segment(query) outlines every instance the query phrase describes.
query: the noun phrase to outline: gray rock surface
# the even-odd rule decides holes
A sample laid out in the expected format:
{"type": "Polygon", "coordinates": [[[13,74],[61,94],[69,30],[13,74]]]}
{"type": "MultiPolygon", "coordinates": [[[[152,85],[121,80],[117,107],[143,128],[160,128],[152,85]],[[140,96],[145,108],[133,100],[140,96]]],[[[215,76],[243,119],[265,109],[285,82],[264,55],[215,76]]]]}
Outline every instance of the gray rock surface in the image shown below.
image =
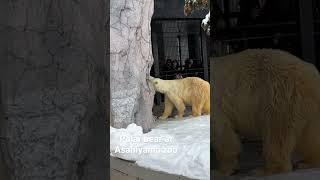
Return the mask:
{"type": "Polygon", "coordinates": [[[151,20],[154,9],[154,4],[153,0],[110,0],[110,48],[111,86],[111,125],[117,128],[125,128],[128,124],[133,123],[143,127],[144,131],[149,131],[153,124],[154,120],[152,114],[153,98],[155,93],[151,86],[147,83],[146,79],[149,75],[153,60],[151,42],[151,20]]]}
{"type": "Polygon", "coordinates": [[[7,17],[7,22],[1,21],[0,27],[5,31],[7,44],[3,46],[0,68],[1,72],[1,102],[3,106],[0,113],[5,114],[1,120],[1,135],[7,139],[1,145],[2,154],[9,169],[11,179],[24,180],[43,180],[105,179],[107,172],[107,161],[104,157],[106,153],[106,126],[107,112],[106,101],[108,89],[107,68],[105,61],[106,51],[105,47],[106,35],[104,27],[106,20],[106,9],[110,9],[103,0],[78,1],[52,0],[16,0],[8,1],[6,5],[0,7],[8,10],[7,17]]]}

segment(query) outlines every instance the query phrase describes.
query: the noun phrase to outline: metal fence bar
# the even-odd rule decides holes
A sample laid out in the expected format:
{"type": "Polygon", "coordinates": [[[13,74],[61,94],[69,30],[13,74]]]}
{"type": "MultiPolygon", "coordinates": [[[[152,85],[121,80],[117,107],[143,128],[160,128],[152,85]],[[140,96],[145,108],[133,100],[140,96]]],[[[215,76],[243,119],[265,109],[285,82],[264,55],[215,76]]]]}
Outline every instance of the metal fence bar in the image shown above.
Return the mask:
{"type": "Polygon", "coordinates": [[[313,24],[313,16],[312,5],[312,1],[308,0],[299,0],[299,19],[300,37],[302,53],[302,57],[307,61],[316,65],[315,51],[314,42],[314,38],[313,33],[314,29],[313,24]]]}

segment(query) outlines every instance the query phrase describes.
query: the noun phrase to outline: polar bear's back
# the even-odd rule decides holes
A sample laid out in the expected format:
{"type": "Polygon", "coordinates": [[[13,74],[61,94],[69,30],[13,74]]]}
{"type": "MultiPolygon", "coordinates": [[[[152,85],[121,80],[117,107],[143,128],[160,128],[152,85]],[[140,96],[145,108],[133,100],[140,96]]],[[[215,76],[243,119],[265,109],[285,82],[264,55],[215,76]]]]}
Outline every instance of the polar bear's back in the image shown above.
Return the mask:
{"type": "MultiPolygon", "coordinates": [[[[264,126],[266,122],[263,122],[268,112],[263,111],[270,107],[274,107],[274,109],[281,110],[285,109],[290,106],[290,108],[295,110],[293,116],[302,114],[305,118],[297,118],[303,121],[319,116],[320,102],[320,76],[316,68],[311,64],[306,62],[291,54],[281,50],[263,49],[250,49],[241,52],[226,56],[217,58],[213,61],[214,65],[213,76],[212,80],[215,86],[213,94],[213,99],[215,107],[214,110],[219,111],[222,106],[223,110],[235,118],[236,126],[241,132],[254,133],[249,131],[256,130],[261,132],[259,126],[264,126]]],[[[289,114],[293,112],[286,112],[285,114],[289,114]]],[[[281,121],[287,119],[282,117],[281,121]]],[[[301,123],[299,126],[302,127],[301,123]]]]}
{"type": "Polygon", "coordinates": [[[178,89],[180,96],[184,101],[187,105],[189,105],[193,104],[194,101],[199,101],[199,103],[203,102],[207,100],[210,100],[210,86],[209,82],[197,77],[188,77],[178,80],[179,82],[180,80],[180,88],[178,89]]]}

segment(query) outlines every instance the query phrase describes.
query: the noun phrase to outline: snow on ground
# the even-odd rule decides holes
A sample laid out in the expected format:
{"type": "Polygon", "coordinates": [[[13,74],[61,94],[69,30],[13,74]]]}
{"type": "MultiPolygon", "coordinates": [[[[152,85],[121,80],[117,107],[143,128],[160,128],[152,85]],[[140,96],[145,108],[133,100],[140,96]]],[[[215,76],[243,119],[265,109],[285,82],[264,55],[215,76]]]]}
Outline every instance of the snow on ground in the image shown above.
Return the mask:
{"type": "Polygon", "coordinates": [[[148,133],[143,134],[141,127],[131,123],[126,129],[117,129],[110,126],[110,155],[113,156],[128,160],[135,161],[137,165],[155,170],[162,171],[172,174],[182,175],[194,179],[210,179],[210,116],[202,116],[198,117],[189,117],[182,120],[175,120],[163,121],[148,133]]]}

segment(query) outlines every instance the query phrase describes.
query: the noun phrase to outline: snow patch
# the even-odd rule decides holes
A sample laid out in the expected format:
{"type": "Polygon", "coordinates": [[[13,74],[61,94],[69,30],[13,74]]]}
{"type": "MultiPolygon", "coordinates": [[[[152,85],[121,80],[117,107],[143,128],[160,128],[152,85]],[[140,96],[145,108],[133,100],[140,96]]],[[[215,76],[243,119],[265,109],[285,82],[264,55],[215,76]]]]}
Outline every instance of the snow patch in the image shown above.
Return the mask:
{"type": "Polygon", "coordinates": [[[125,129],[117,129],[110,126],[110,155],[124,159],[133,161],[140,166],[166,172],[172,174],[182,175],[194,179],[210,179],[210,116],[202,116],[198,117],[190,117],[183,120],[171,121],[164,121],[158,125],[148,133],[143,134],[142,128],[135,124],[131,124],[125,129]]]}
{"type": "Polygon", "coordinates": [[[206,15],[205,19],[202,20],[202,25],[203,23],[206,27],[210,19],[210,12],[206,15]]]}
{"type": "Polygon", "coordinates": [[[205,19],[202,20],[202,25],[201,23],[202,28],[206,31],[209,36],[210,34],[210,23],[209,25],[210,21],[210,12],[206,15],[205,19]]]}

